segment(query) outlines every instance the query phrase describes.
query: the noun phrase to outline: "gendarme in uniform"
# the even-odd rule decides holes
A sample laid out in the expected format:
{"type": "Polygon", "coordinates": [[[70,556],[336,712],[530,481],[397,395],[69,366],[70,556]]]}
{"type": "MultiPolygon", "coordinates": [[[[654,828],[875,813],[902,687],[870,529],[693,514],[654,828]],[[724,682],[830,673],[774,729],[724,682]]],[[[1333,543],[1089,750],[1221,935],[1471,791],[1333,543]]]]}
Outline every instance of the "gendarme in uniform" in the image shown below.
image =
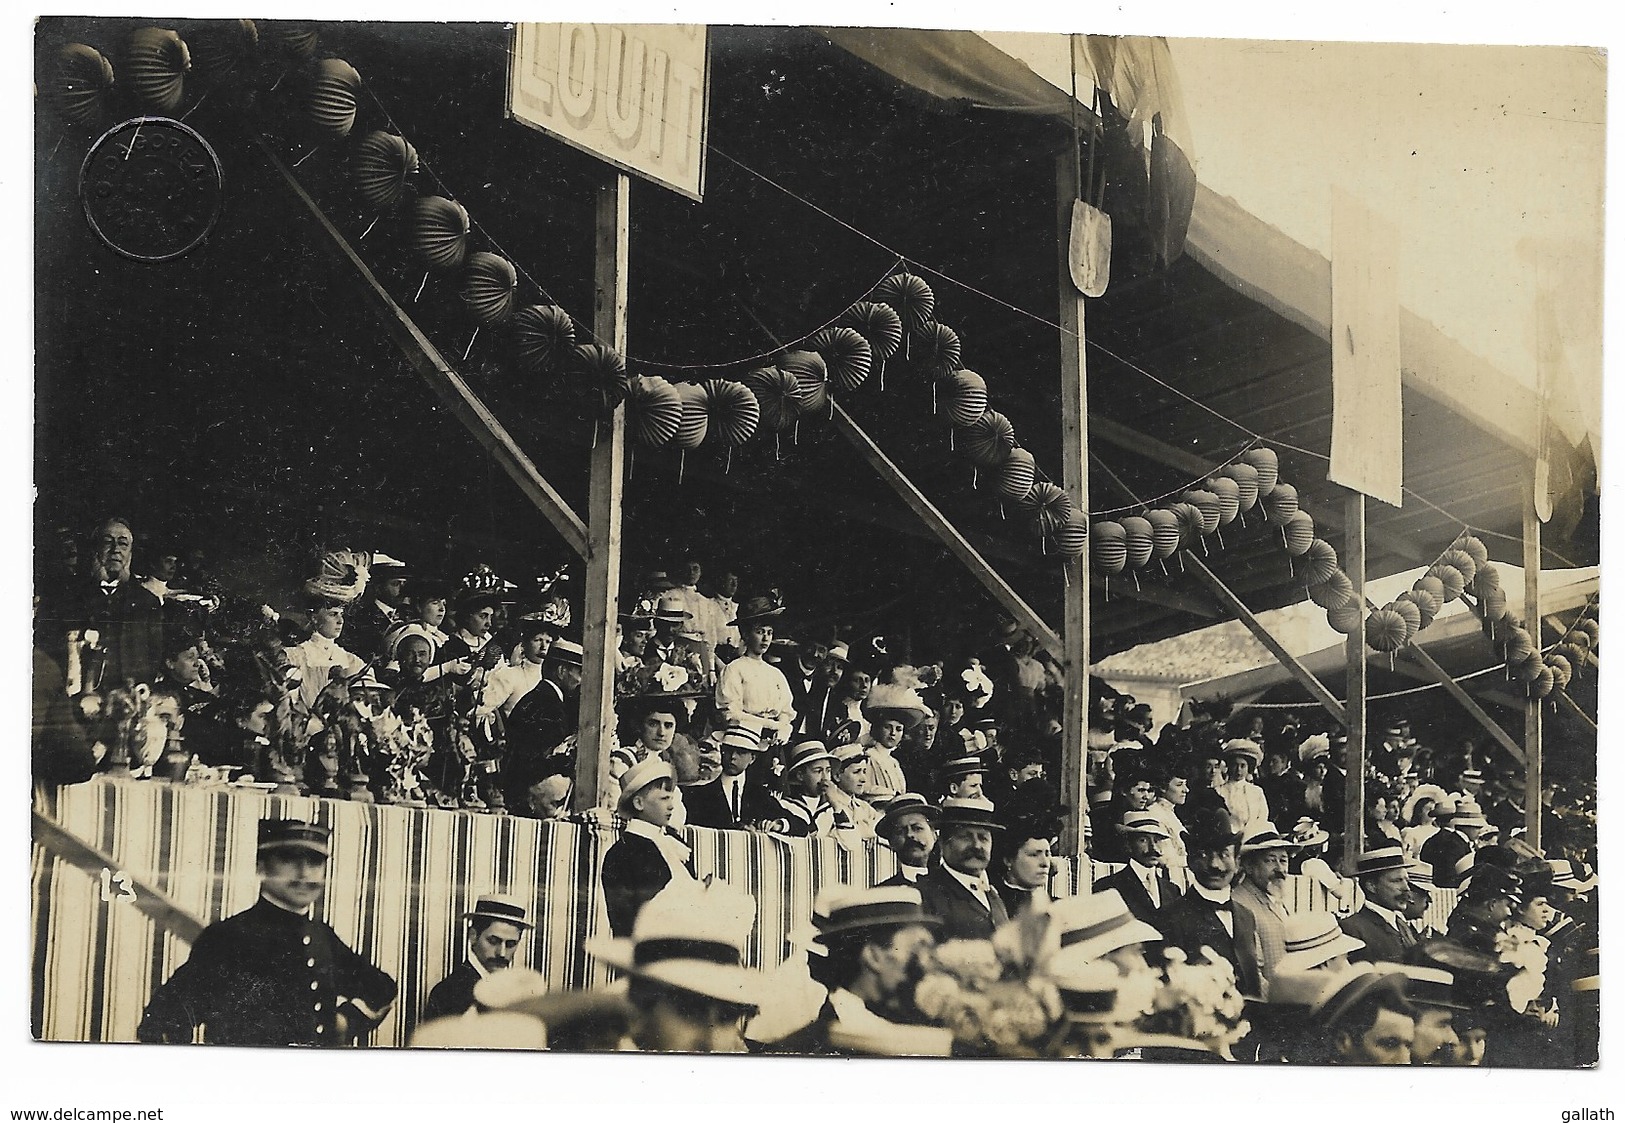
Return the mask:
{"type": "Polygon", "coordinates": [[[155,994],[137,1031],[140,1041],[279,1046],[338,1046],[370,1032],[385,1016],[396,998],[397,982],[348,947],[330,927],[313,917],[314,903],[325,887],[329,832],[325,827],[293,820],[267,820],[260,822],[257,867],[261,880],[261,898],[253,907],[209,926],[199,936],[188,959],[155,994]]]}

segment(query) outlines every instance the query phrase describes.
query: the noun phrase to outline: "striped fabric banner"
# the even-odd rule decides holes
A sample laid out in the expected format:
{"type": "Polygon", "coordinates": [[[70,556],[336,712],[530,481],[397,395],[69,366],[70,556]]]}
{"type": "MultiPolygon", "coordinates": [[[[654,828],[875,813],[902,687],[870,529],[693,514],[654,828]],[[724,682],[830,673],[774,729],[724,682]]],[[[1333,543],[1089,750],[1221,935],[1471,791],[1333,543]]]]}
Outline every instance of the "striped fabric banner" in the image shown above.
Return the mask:
{"type": "MultiPolygon", "coordinates": [[[[583,953],[583,944],[608,931],[598,886],[598,865],[617,835],[613,828],[519,818],[414,809],[97,777],[87,784],[35,792],[35,811],[110,862],[105,874],[74,865],[36,840],[31,864],[32,1026],[35,1037],[48,1040],[131,1042],[151,993],[189,956],[189,945],[131,904],[138,885],[206,924],[248,908],[258,896],[255,860],[258,820],[269,815],[318,821],[333,830],[328,890],[317,907],[341,938],[399,981],[401,997],[370,1043],[403,1046],[432,988],[462,958],[462,913],[485,891],[511,894],[529,902],[536,928],[520,949],[520,961],[538,970],[558,989],[607,984],[611,971],[583,953]]],[[[749,965],[771,969],[790,955],[789,933],[807,924],[816,893],[833,884],[871,885],[895,873],[895,858],[886,846],[690,828],[696,872],[741,887],[757,898],[761,916],[747,954],[749,965]]],[[[1295,877],[1288,896],[1292,908],[1326,909],[1329,899],[1321,888],[1295,877]]],[[[1053,884],[1057,896],[1089,891],[1074,862],[1061,860],[1053,884]]],[[[1440,891],[1433,910],[1447,915],[1455,894],[1440,891]]],[[[1101,864],[1091,870],[1091,880],[1115,868],[1101,864]]]]}

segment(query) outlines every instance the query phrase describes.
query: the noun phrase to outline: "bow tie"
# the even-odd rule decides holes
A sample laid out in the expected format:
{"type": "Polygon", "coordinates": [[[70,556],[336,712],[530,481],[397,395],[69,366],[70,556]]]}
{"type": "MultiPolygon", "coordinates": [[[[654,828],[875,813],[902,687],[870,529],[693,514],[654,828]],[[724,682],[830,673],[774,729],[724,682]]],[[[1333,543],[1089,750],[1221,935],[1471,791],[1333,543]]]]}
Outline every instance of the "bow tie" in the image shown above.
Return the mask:
{"type": "Polygon", "coordinates": [[[1215,902],[1203,897],[1203,899],[1212,910],[1229,912],[1233,911],[1233,904],[1231,901],[1215,902]]]}
{"type": "Polygon", "coordinates": [[[120,583],[116,581],[101,581],[100,586],[104,593],[111,593],[117,590],[120,583]]]}

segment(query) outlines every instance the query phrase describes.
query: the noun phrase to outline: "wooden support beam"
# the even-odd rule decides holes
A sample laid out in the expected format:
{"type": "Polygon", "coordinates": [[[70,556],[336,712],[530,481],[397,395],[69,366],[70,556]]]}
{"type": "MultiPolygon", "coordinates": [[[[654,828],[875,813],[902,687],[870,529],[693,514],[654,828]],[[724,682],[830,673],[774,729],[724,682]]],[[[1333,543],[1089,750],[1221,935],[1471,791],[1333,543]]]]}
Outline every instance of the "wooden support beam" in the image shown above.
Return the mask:
{"type": "MultiPolygon", "coordinates": [[[[1060,336],[1060,377],[1062,484],[1077,512],[1088,513],[1088,427],[1085,298],[1072,283],[1069,264],[1071,222],[1074,201],[1083,196],[1075,148],[1070,146],[1057,159],[1057,275],[1060,336]]],[[[1088,825],[1087,756],[1086,752],[1091,598],[1089,555],[1087,549],[1078,557],[1064,562],[1066,579],[1063,630],[1065,644],[1061,758],[1061,800],[1068,810],[1060,841],[1063,852],[1087,862],[1085,838],[1088,825]]]]}
{"type": "MultiPolygon", "coordinates": [[[[600,419],[597,443],[590,453],[588,546],[583,608],[583,660],[573,805],[578,811],[613,801],[608,765],[614,720],[613,702],[617,654],[616,630],[619,589],[623,490],[626,456],[625,407],[618,404],[607,419],[600,419]]],[[[626,354],[630,211],[629,176],[612,170],[598,189],[596,204],[596,247],[593,333],[598,340],[626,354]]]]}
{"type": "Polygon", "coordinates": [[[490,454],[578,556],[587,557],[588,537],[585,523],[551,485],[506,430],[387,291],[354,249],[300,184],[263,135],[255,139],[271,163],[327,236],[331,248],[358,273],[363,282],[360,290],[377,313],[387,333],[448,410],[490,454]]]}
{"type": "Polygon", "coordinates": [[[1347,665],[1345,726],[1348,736],[1344,815],[1344,862],[1346,870],[1353,870],[1362,849],[1365,798],[1366,738],[1368,679],[1365,651],[1364,621],[1366,614],[1366,498],[1363,493],[1350,491],[1347,496],[1344,523],[1344,568],[1352,583],[1355,602],[1361,609],[1361,624],[1346,639],[1345,656],[1347,665]]]}
{"type": "Polygon", "coordinates": [[[954,556],[958,558],[1011,615],[1017,624],[1031,634],[1051,655],[1064,664],[1067,653],[1059,635],[1025,601],[889,457],[838,402],[832,402],[831,425],[860,453],[876,472],[903,500],[954,556]]]}
{"type": "Polygon", "coordinates": [[[1347,724],[1345,708],[1319,679],[1281,644],[1262,624],[1246,605],[1189,549],[1183,551],[1185,566],[1214,596],[1235,617],[1269,650],[1272,655],[1316,701],[1341,724],[1347,724]]]}
{"type": "Polygon", "coordinates": [[[1598,730],[1598,724],[1563,690],[1557,690],[1556,695],[1572,709],[1575,714],[1591,728],[1594,732],[1598,730]]]}
{"type": "MultiPolygon", "coordinates": [[[[1534,468],[1531,464],[1531,474],[1525,488],[1523,511],[1524,625],[1539,647],[1541,631],[1541,522],[1537,512],[1534,468]]],[[[1526,701],[1524,738],[1526,833],[1528,842],[1538,850],[1541,846],[1541,795],[1543,780],[1543,708],[1541,699],[1532,696],[1526,701]]]]}
{"type": "Polygon", "coordinates": [[[1423,648],[1413,642],[1405,648],[1402,654],[1408,656],[1426,678],[1437,683],[1521,766],[1524,762],[1524,752],[1515,739],[1504,730],[1423,648]]]}
{"type": "Polygon", "coordinates": [[[1137,587],[1130,575],[1124,574],[1108,583],[1103,575],[1091,574],[1091,589],[1099,590],[1113,598],[1124,598],[1175,610],[1209,620],[1219,620],[1224,615],[1209,603],[1176,589],[1148,581],[1137,587]]]}

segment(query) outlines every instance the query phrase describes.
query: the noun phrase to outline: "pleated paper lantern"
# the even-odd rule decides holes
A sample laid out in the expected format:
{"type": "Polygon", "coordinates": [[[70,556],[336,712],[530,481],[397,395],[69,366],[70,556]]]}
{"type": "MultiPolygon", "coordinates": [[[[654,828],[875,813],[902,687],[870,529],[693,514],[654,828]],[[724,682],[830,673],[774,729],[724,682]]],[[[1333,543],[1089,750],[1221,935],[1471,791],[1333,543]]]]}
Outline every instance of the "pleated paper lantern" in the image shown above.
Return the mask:
{"type": "Polygon", "coordinates": [[[673,445],[685,451],[698,449],[707,436],[709,419],[706,407],[707,397],[703,387],[693,383],[680,383],[674,385],[681,402],[681,418],[676,432],[670,441],[673,445]]]}
{"type": "Polygon", "coordinates": [[[1114,575],[1123,572],[1127,563],[1128,554],[1125,531],[1121,524],[1110,520],[1096,521],[1090,529],[1092,564],[1096,571],[1106,575],[1114,575]]]}
{"type": "Polygon", "coordinates": [[[58,52],[43,91],[47,100],[62,117],[77,126],[94,127],[101,125],[110,116],[114,83],[114,70],[110,61],[98,51],[86,44],[72,43],[66,45],[58,52]]]}
{"type": "Polygon", "coordinates": [[[1042,534],[1050,535],[1075,514],[1075,505],[1070,495],[1062,489],[1054,485],[1049,485],[1036,497],[1031,509],[1036,526],[1042,534]]]}
{"type": "Polygon", "coordinates": [[[1173,511],[1165,508],[1152,508],[1146,512],[1145,518],[1151,524],[1153,539],[1153,557],[1160,561],[1172,556],[1179,548],[1181,537],[1179,516],[1173,511]]]}
{"type": "Polygon", "coordinates": [[[1296,488],[1289,483],[1277,482],[1275,486],[1263,499],[1267,519],[1272,525],[1283,526],[1295,514],[1299,512],[1299,501],[1296,488]]]}
{"type": "Polygon", "coordinates": [[[1127,516],[1117,520],[1125,531],[1125,542],[1127,549],[1127,566],[1131,569],[1139,569],[1145,567],[1151,559],[1155,549],[1155,528],[1147,518],[1140,516],[1127,516]]]}
{"type": "Polygon", "coordinates": [[[253,65],[259,48],[259,33],[255,22],[250,19],[212,20],[187,32],[186,41],[192,60],[191,77],[214,87],[230,78],[247,76],[253,65]]]}
{"type": "Polygon", "coordinates": [[[790,351],[778,365],[795,379],[798,390],[797,400],[801,417],[823,417],[829,407],[827,370],[822,358],[817,352],[804,350],[790,351]]]}
{"type": "Polygon", "coordinates": [[[575,330],[572,318],[560,307],[553,305],[531,305],[520,310],[512,317],[516,350],[521,363],[533,373],[544,373],[556,369],[562,360],[574,350],[575,330]]]}
{"type": "Polygon", "coordinates": [[[775,433],[787,432],[794,427],[801,412],[799,385],[793,375],[776,368],[768,367],[750,371],[742,377],[742,382],[756,398],[759,406],[761,427],[775,433]]]}
{"type": "Polygon", "coordinates": [[[305,76],[300,103],[301,111],[306,121],[320,136],[330,139],[341,139],[349,135],[356,119],[358,95],[361,89],[361,78],[354,68],[343,59],[329,58],[316,61],[305,76]]]}
{"type": "Polygon", "coordinates": [[[1297,567],[1298,576],[1309,586],[1321,584],[1328,580],[1338,571],[1339,561],[1335,548],[1323,540],[1314,538],[1303,553],[1297,567]]]}
{"type": "Polygon", "coordinates": [[[1417,591],[1425,591],[1431,594],[1438,606],[1434,610],[1435,615],[1440,610],[1445,602],[1445,592],[1443,584],[1437,577],[1430,574],[1417,579],[1412,588],[1417,591]]]}
{"type": "Polygon", "coordinates": [[[1205,489],[1217,497],[1220,505],[1219,526],[1227,525],[1235,520],[1240,509],[1240,490],[1237,482],[1226,475],[1219,474],[1207,478],[1204,482],[1205,489]]]}
{"type": "Polygon", "coordinates": [[[1031,453],[1024,448],[1013,448],[1002,462],[991,471],[995,488],[1002,502],[1019,503],[1032,489],[1036,481],[1036,463],[1031,453]]]}
{"type": "Polygon", "coordinates": [[[1247,450],[1240,457],[1241,462],[1251,465],[1258,472],[1258,494],[1261,499],[1266,496],[1277,486],[1279,469],[1278,457],[1273,449],[1261,445],[1247,450]]]}
{"type": "Polygon", "coordinates": [[[1205,522],[1201,509],[1191,503],[1182,501],[1172,505],[1170,509],[1178,520],[1181,539],[1181,544],[1187,547],[1192,546],[1205,535],[1205,522]]]}
{"type": "Polygon", "coordinates": [[[314,56],[319,36],[316,30],[305,25],[275,21],[263,23],[261,30],[264,39],[274,52],[287,61],[295,63],[306,61],[314,56]]]}
{"type": "Polygon", "coordinates": [[[919,341],[915,346],[912,358],[934,378],[945,378],[960,367],[962,355],[961,341],[955,330],[945,324],[931,323],[917,337],[919,341]]]}
{"type": "Polygon", "coordinates": [[[976,372],[962,369],[953,372],[940,383],[937,393],[938,412],[955,428],[965,428],[971,425],[988,410],[988,393],[985,381],[976,372]]]}
{"type": "Polygon", "coordinates": [[[1448,565],[1460,571],[1466,583],[1471,584],[1477,571],[1477,565],[1467,553],[1458,549],[1451,549],[1444,552],[1439,559],[1439,564],[1448,565]]]}
{"type": "Polygon", "coordinates": [[[511,314],[517,297],[518,279],[514,266],[502,256],[480,250],[468,256],[460,288],[460,296],[466,311],[475,322],[481,326],[501,322],[511,314]]]}
{"type": "Polygon", "coordinates": [[[676,436],[683,417],[682,399],[676,388],[664,378],[657,376],[642,376],[629,379],[626,401],[626,421],[628,433],[640,444],[648,448],[661,448],[676,436]]]}
{"type": "Polygon", "coordinates": [[[1361,607],[1352,596],[1345,601],[1326,609],[1327,620],[1330,626],[1343,635],[1352,635],[1363,626],[1361,607]]]}
{"type": "Polygon", "coordinates": [[[1569,631],[1568,643],[1582,651],[1589,651],[1593,645],[1592,637],[1577,626],[1569,631]]]}
{"type": "Polygon", "coordinates": [[[375,130],[364,137],[355,145],[348,163],[349,178],[357,195],[368,208],[381,212],[393,211],[404,197],[408,181],[418,171],[418,156],[414,147],[402,137],[380,130],[375,130]]]}
{"type": "Polygon", "coordinates": [[[600,393],[605,410],[611,410],[625,398],[628,385],[628,375],[624,357],[617,351],[599,344],[576,345],[572,353],[572,370],[600,393]]]}
{"type": "Polygon", "coordinates": [[[1391,608],[1380,608],[1367,615],[1365,623],[1365,643],[1371,648],[1379,652],[1390,653],[1397,651],[1406,643],[1406,621],[1391,608]]]}
{"type": "Polygon", "coordinates": [[[906,271],[886,277],[875,289],[873,299],[892,308],[908,332],[918,335],[934,320],[935,298],[930,286],[921,278],[906,271]]]}
{"type": "Polygon", "coordinates": [[[1051,500],[1053,493],[1061,490],[1058,486],[1046,481],[1039,481],[1034,483],[1030,490],[1017,501],[1018,508],[1027,512],[1032,512],[1045,503],[1051,500]]]}
{"type": "Polygon", "coordinates": [[[1409,642],[1422,627],[1422,617],[1419,607],[1405,595],[1402,595],[1385,607],[1397,612],[1406,623],[1406,633],[1405,642],[1409,642]]]}
{"type": "Polygon", "coordinates": [[[1561,654],[1554,652],[1545,656],[1545,663],[1552,673],[1555,687],[1559,689],[1566,688],[1572,678],[1573,670],[1571,662],[1561,654]]]}
{"type": "Polygon", "coordinates": [[[1468,554],[1477,566],[1482,567],[1488,563],[1489,557],[1486,546],[1478,537],[1468,534],[1464,534],[1456,540],[1455,547],[1468,554]]]}
{"type": "Polygon", "coordinates": [[[122,85],[131,91],[145,109],[161,114],[171,114],[183,100],[185,76],[190,67],[190,55],[186,45],[176,31],[148,26],[132,33],[122,71],[122,85]]]}
{"type": "Polygon", "coordinates": [[[864,336],[852,328],[837,326],[823,329],[812,337],[809,345],[823,360],[829,380],[841,391],[855,391],[868,377],[872,363],[871,347],[864,336]]]}
{"type": "Polygon", "coordinates": [[[1480,604],[1486,619],[1492,622],[1498,621],[1506,614],[1508,606],[1508,599],[1506,591],[1498,587],[1487,590],[1482,594],[1480,604]]]}
{"type": "Polygon", "coordinates": [[[1087,519],[1081,515],[1073,513],[1053,533],[1052,540],[1058,552],[1065,558],[1080,557],[1088,546],[1089,525],[1087,519]]]}
{"type": "Polygon", "coordinates": [[[1588,617],[1584,617],[1575,624],[1575,633],[1587,636],[1592,647],[1597,646],[1600,636],[1600,626],[1597,620],[1588,617]]]}
{"type": "Polygon", "coordinates": [[[1485,563],[1475,571],[1473,582],[1474,589],[1481,594],[1487,591],[1501,586],[1501,579],[1499,571],[1492,563],[1485,563]]]}
{"type": "Polygon", "coordinates": [[[720,379],[712,379],[704,382],[710,439],[730,449],[742,446],[752,438],[760,424],[761,412],[759,402],[750,389],[738,382],[720,379]]]}
{"type": "Polygon", "coordinates": [[[1281,527],[1286,551],[1290,556],[1300,556],[1307,551],[1315,536],[1315,528],[1313,518],[1306,512],[1298,510],[1285,520],[1281,527]]]}
{"type": "Polygon", "coordinates": [[[447,272],[459,268],[465,259],[470,232],[470,221],[466,210],[459,204],[440,196],[430,196],[417,200],[411,211],[409,242],[415,255],[424,266],[432,271],[447,272]]]}
{"type": "Polygon", "coordinates": [[[1196,508],[1202,515],[1202,531],[1204,535],[1213,533],[1218,527],[1222,512],[1222,504],[1218,496],[1210,491],[1198,488],[1185,491],[1180,497],[1182,501],[1196,508]]]}
{"type": "Polygon", "coordinates": [[[1509,667],[1517,665],[1534,653],[1534,646],[1528,632],[1521,625],[1514,625],[1506,629],[1503,639],[1503,645],[1506,661],[1509,667]]]}
{"type": "Polygon", "coordinates": [[[1308,591],[1310,599],[1322,608],[1327,609],[1346,603],[1354,599],[1352,580],[1340,569],[1329,579],[1321,584],[1309,587],[1308,591]]]}
{"type": "Polygon", "coordinates": [[[1573,671],[1577,674],[1583,671],[1588,662],[1586,650],[1571,642],[1566,642],[1559,645],[1554,649],[1554,653],[1562,656],[1568,661],[1573,671]]]}
{"type": "Polygon", "coordinates": [[[862,301],[851,306],[839,319],[838,325],[854,329],[868,341],[873,358],[883,360],[891,357],[901,345],[903,336],[903,326],[897,312],[887,304],[870,301],[862,301]]]}
{"type": "Polygon", "coordinates": [[[1435,595],[1431,589],[1422,587],[1422,583],[1418,582],[1409,593],[1412,602],[1416,604],[1422,614],[1425,626],[1436,616],[1443,606],[1442,596],[1435,595]]]}
{"type": "Polygon", "coordinates": [[[1466,585],[1466,580],[1462,573],[1454,567],[1438,563],[1428,569],[1428,575],[1437,577],[1443,585],[1446,603],[1456,600],[1462,595],[1466,585]]]}
{"type": "Polygon", "coordinates": [[[1509,663],[1509,670],[1512,677],[1527,684],[1534,683],[1543,672],[1548,672],[1538,652],[1532,652],[1515,663],[1509,663]]]}
{"type": "Polygon", "coordinates": [[[1257,504],[1259,497],[1260,474],[1257,468],[1243,460],[1224,466],[1221,473],[1236,482],[1238,490],[1239,511],[1246,512],[1252,510],[1257,504]]]}
{"type": "Polygon", "coordinates": [[[989,409],[969,426],[959,430],[956,436],[956,447],[978,467],[991,468],[1000,464],[1015,446],[1015,434],[1012,426],[1004,414],[989,409]]]}
{"type": "Polygon", "coordinates": [[[1551,694],[1556,685],[1554,673],[1551,668],[1542,666],[1538,672],[1534,681],[1528,684],[1528,692],[1535,698],[1544,699],[1551,694]]]}

